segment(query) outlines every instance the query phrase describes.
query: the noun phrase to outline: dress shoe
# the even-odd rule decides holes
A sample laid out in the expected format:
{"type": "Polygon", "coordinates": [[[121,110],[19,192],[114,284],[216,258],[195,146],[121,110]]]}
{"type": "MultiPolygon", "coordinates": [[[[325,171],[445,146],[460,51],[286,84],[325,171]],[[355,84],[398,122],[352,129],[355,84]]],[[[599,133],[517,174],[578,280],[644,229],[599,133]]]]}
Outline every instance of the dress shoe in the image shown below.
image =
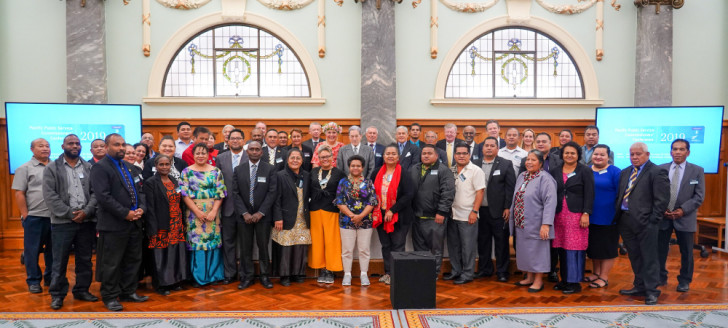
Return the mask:
{"type": "Polygon", "coordinates": [[[63,298],[59,297],[53,297],[51,302],[50,307],[55,310],[61,309],[63,305],[63,298]]]}
{"type": "Polygon", "coordinates": [[[451,272],[443,275],[443,280],[453,280],[459,277],[459,274],[456,274],[451,272]]]}
{"type": "Polygon", "coordinates": [[[472,279],[468,279],[461,277],[459,277],[453,280],[453,284],[459,285],[469,283],[473,281],[472,279]]]}
{"type": "Polygon", "coordinates": [[[553,288],[555,290],[563,290],[567,287],[567,283],[563,281],[561,281],[554,285],[553,288]]]}
{"type": "Polygon", "coordinates": [[[631,296],[645,296],[646,294],[644,290],[638,290],[640,289],[632,288],[634,289],[629,289],[621,290],[618,292],[622,295],[631,296]]]}
{"type": "Polygon", "coordinates": [[[551,272],[548,274],[548,278],[547,278],[549,282],[557,282],[559,281],[559,277],[557,272],[551,272]]]}
{"type": "Polygon", "coordinates": [[[242,281],[241,281],[239,285],[238,284],[238,289],[242,290],[247,288],[253,285],[254,283],[254,279],[246,279],[242,281]]]}
{"type": "Polygon", "coordinates": [[[121,311],[123,310],[123,306],[116,300],[110,300],[112,301],[105,302],[105,305],[108,310],[113,311],[121,311]]]}
{"type": "Polygon", "coordinates": [[[564,289],[562,291],[563,294],[573,294],[578,293],[582,291],[582,287],[580,283],[568,283],[564,289]]]}
{"type": "Polygon", "coordinates": [[[41,284],[36,284],[32,285],[29,285],[29,287],[28,289],[30,293],[35,293],[33,294],[42,293],[42,287],[39,285],[41,284]]]}
{"type": "Polygon", "coordinates": [[[474,278],[483,278],[490,277],[494,274],[490,273],[482,272],[478,271],[474,276],[474,278]]]}
{"type": "Polygon", "coordinates": [[[182,286],[180,285],[176,285],[170,290],[175,291],[180,291],[184,290],[182,286]]]}
{"type": "Polygon", "coordinates": [[[685,292],[689,291],[689,284],[687,283],[681,283],[683,282],[679,283],[676,289],[679,292],[685,292]]]}
{"type": "Polygon", "coordinates": [[[498,280],[500,282],[508,282],[508,276],[506,275],[498,275],[497,281],[498,280]]]}
{"type": "Polygon", "coordinates": [[[121,295],[120,297],[120,301],[125,302],[144,302],[148,300],[150,298],[147,296],[141,296],[135,293],[131,293],[133,294],[125,295],[121,295]]]}
{"type": "Polygon", "coordinates": [[[221,282],[220,280],[220,284],[225,285],[232,283],[235,280],[232,278],[224,278],[221,282]]]}
{"type": "Polygon", "coordinates": [[[157,288],[155,291],[159,294],[163,296],[167,296],[171,294],[170,290],[163,288],[157,288]]]}
{"type": "Polygon", "coordinates": [[[289,276],[285,276],[280,278],[280,284],[287,287],[291,285],[291,280],[289,276]]]}
{"type": "Polygon", "coordinates": [[[273,285],[269,278],[266,276],[261,276],[260,279],[260,281],[264,288],[269,289],[273,288],[273,285]]]}
{"type": "Polygon", "coordinates": [[[665,286],[667,285],[667,281],[665,280],[663,280],[659,282],[657,286],[658,287],[665,286]]]}
{"type": "Polygon", "coordinates": [[[645,304],[648,305],[656,305],[658,301],[658,297],[655,295],[648,295],[650,296],[646,296],[645,300],[645,304]]]}
{"type": "Polygon", "coordinates": [[[291,280],[296,283],[304,283],[305,281],[305,276],[301,275],[294,275],[296,276],[292,276],[291,280]]]}
{"type": "Polygon", "coordinates": [[[95,296],[88,292],[82,292],[84,293],[80,293],[74,294],[74,299],[79,300],[90,302],[95,302],[99,300],[99,298],[95,296]]]}

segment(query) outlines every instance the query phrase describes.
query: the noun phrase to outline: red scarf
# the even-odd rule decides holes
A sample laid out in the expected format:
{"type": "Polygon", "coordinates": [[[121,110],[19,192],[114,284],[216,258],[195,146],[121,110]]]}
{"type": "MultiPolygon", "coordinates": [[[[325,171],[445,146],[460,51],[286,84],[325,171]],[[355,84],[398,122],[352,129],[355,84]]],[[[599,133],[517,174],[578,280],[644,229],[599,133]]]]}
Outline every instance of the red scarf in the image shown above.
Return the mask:
{"type": "MultiPolygon", "coordinates": [[[[374,182],[375,192],[378,198],[380,205],[375,208],[373,212],[373,229],[383,223],[383,219],[381,211],[381,204],[382,198],[380,197],[382,189],[382,180],[387,171],[386,166],[383,166],[378,173],[374,182]]],[[[399,163],[397,163],[392,179],[388,187],[386,196],[388,205],[387,209],[391,208],[390,204],[396,204],[397,192],[401,176],[401,167],[399,163]]],[[[384,222],[384,228],[385,232],[390,233],[394,231],[394,225],[398,220],[398,213],[394,213],[391,221],[387,222],[384,222]]]]}

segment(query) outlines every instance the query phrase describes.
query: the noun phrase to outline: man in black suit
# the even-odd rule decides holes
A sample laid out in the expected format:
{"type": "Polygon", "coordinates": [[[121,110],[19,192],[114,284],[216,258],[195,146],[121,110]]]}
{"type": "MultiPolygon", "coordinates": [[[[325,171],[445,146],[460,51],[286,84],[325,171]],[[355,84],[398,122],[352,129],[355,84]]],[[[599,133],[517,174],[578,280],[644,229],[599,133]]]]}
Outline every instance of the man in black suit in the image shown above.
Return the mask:
{"type": "Polygon", "coordinates": [[[478,248],[479,260],[477,278],[492,276],[494,270],[491,258],[493,241],[495,244],[495,259],[496,263],[495,272],[499,282],[507,282],[509,275],[510,254],[509,249],[509,232],[508,227],[505,223],[509,216],[516,178],[511,161],[498,156],[497,139],[488,136],[482,145],[483,158],[472,162],[484,171],[486,178],[486,185],[485,194],[479,212],[478,235],[478,248]]]}
{"type": "Polygon", "coordinates": [[[693,249],[695,234],[697,226],[697,210],[703,203],[705,192],[704,168],[686,161],[690,153],[690,142],[684,139],[677,139],[672,142],[671,149],[672,162],[660,165],[660,167],[667,171],[670,182],[670,196],[668,206],[661,222],[658,240],[658,249],[660,260],[660,285],[666,285],[668,272],[666,268],[666,263],[671,235],[674,229],[681,254],[681,265],[677,288],[677,292],[687,292],[692,279],[694,262],[693,257],[693,249]]]}
{"type": "Polygon", "coordinates": [[[223,153],[229,150],[229,136],[232,130],[236,128],[232,125],[228,125],[223,126],[222,132],[223,138],[223,142],[218,143],[213,146],[214,150],[218,150],[218,155],[223,153]]]}
{"type": "Polygon", "coordinates": [[[249,158],[247,162],[242,162],[234,171],[233,195],[235,199],[235,215],[243,220],[241,241],[242,245],[240,267],[239,271],[245,274],[240,276],[241,282],[237,288],[244,289],[254,284],[253,245],[254,236],[257,242],[261,284],[266,288],[272,288],[273,284],[269,281],[270,269],[270,258],[268,250],[272,227],[271,208],[276,197],[276,191],[275,170],[273,166],[261,159],[263,152],[260,142],[252,140],[248,145],[247,154],[249,158]]]}
{"type": "Polygon", "coordinates": [[[500,126],[498,121],[496,120],[490,120],[485,124],[487,135],[495,138],[499,141],[498,142],[499,149],[505,147],[506,143],[504,139],[500,138],[500,126]]]}
{"type": "Polygon", "coordinates": [[[285,152],[282,147],[278,147],[278,131],[274,129],[269,129],[265,135],[265,144],[262,148],[262,155],[261,160],[270,164],[273,166],[275,171],[282,171],[285,167],[285,152]]]}
{"type": "Polygon", "coordinates": [[[142,191],[140,178],[135,178],[123,159],[125,154],[123,137],[115,132],[106,136],[105,140],[107,156],[92,167],[90,175],[91,188],[97,200],[97,228],[99,235],[97,250],[97,273],[96,278],[101,284],[100,290],[102,299],[109,310],[118,311],[123,309],[119,301],[145,302],[149,297],[137,295],[138,272],[142,261],[142,223],[140,219],[145,209],[145,199],[142,191]]]}
{"type": "Polygon", "coordinates": [[[455,151],[454,150],[455,145],[464,142],[462,139],[457,138],[457,127],[454,123],[449,123],[444,126],[444,130],[445,138],[436,142],[436,148],[440,149],[444,151],[446,155],[446,160],[442,161],[451,169],[456,165],[454,155],[455,151]]]}
{"type": "Polygon", "coordinates": [[[464,143],[468,146],[468,150],[470,154],[471,161],[474,163],[482,159],[482,148],[483,144],[476,143],[474,139],[477,133],[475,127],[468,125],[463,130],[464,143]]]}
{"type": "Polygon", "coordinates": [[[621,171],[615,217],[624,245],[627,249],[634,276],[633,289],[620,290],[620,294],[631,296],[645,296],[645,304],[650,305],[656,304],[660,293],[658,287],[660,275],[658,249],[658,238],[660,222],[667,209],[670,196],[670,183],[668,179],[666,170],[657,166],[650,161],[647,145],[641,142],[636,142],[630,148],[630,158],[632,165],[621,171]]]}
{"type": "MultiPolygon", "coordinates": [[[[227,197],[223,199],[221,223],[222,251],[223,249],[224,278],[223,283],[228,284],[232,282],[239,273],[242,277],[243,271],[238,272],[237,259],[236,251],[238,244],[237,240],[242,230],[242,222],[235,213],[235,197],[227,197]]],[[[248,161],[248,155],[243,151],[244,137],[244,133],[238,129],[234,129],[228,135],[228,151],[218,155],[216,166],[222,171],[226,189],[231,193],[235,181],[234,176],[234,171],[240,164],[248,161]]]]}
{"type": "Polygon", "coordinates": [[[402,171],[407,171],[410,167],[420,162],[420,148],[416,146],[408,141],[408,132],[407,127],[403,126],[399,126],[396,130],[395,136],[397,145],[399,149],[400,153],[400,163],[402,171]]]}
{"type": "Polygon", "coordinates": [[[376,175],[383,164],[383,155],[385,146],[377,143],[378,135],[378,129],[373,126],[369,126],[366,131],[365,135],[366,135],[367,142],[366,144],[374,150],[374,170],[373,177],[376,177],[376,175]]]}
{"type": "Polygon", "coordinates": [[[317,144],[325,140],[320,138],[322,130],[321,124],[317,122],[312,122],[309,126],[309,134],[312,138],[302,142],[302,144],[307,146],[313,151],[315,151],[317,144]]]}
{"type": "MultiPolygon", "coordinates": [[[[551,145],[551,138],[549,134],[545,132],[540,132],[542,133],[538,133],[534,142],[536,149],[544,154],[544,159],[543,170],[548,173],[550,169],[558,166],[561,164],[561,160],[559,156],[555,154],[549,152],[551,145]]],[[[519,172],[515,172],[518,174],[521,172],[525,171],[525,157],[521,161],[519,172]]]]}
{"type": "MultiPolygon", "coordinates": [[[[425,132],[425,138],[424,136],[425,144],[429,144],[435,146],[438,140],[438,134],[432,130],[425,132]]],[[[443,150],[439,148],[435,147],[435,149],[437,156],[437,161],[441,162],[447,166],[447,161],[446,163],[447,156],[444,150],[443,150]]],[[[420,147],[423,148],[424,146],[420,147]]]]}

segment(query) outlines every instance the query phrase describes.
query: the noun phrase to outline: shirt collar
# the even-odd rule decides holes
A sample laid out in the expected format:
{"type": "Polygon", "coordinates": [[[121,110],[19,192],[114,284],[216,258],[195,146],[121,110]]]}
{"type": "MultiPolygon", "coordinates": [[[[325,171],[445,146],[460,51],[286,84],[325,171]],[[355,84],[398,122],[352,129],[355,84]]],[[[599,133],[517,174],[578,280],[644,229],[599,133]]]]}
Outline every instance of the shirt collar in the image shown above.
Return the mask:
{"type": "MultiPolygon", "coordinates": [[[[78,161],[77,161],[75,166],[72,166],[72,168],[74,168],[79,166],[83,163],[81,163],[81,158],[79,157],[78,161]]],[[[71,167],[70,163],[67,161],[65,156],[63,156],[62,159],[63,159],[63,163],[69,165],[69,167],[71,167]]]]}
{"type": "Polygon", "coordinates": [[[45,166],[45,164],[44,164],[37,159],[38,158],[32,157],[31,160],[32,165],[35,166],[45,166]]]}

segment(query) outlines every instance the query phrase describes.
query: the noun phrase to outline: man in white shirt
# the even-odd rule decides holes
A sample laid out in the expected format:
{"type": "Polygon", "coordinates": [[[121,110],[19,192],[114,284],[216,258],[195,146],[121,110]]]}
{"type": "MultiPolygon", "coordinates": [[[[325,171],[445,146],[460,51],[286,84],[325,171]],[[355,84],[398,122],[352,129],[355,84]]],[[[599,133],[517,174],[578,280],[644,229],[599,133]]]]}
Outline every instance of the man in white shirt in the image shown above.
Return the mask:
{"type": "Polygon", "coordinates": [[[512,127],[507,130],[505,137],[506,146],[501,148],[498,153],[498,156],[502,157],[508,160],[513,164],[514,172],[518,173],[520,164],[522,159],[526,158],[528,153],[520,147],[518,146],[520,133],[516,128],[512,127]]]}
{"type": "Polygon", "coordinates": [[[175,142],[176,147],[174,156],[178,158],[182,158],[183,153],[189,146],[193,144],[192,137],[192,129],[190,124],[185,121],[181,121],[177,126],[177,130],[178,138],[175,142]]]}

